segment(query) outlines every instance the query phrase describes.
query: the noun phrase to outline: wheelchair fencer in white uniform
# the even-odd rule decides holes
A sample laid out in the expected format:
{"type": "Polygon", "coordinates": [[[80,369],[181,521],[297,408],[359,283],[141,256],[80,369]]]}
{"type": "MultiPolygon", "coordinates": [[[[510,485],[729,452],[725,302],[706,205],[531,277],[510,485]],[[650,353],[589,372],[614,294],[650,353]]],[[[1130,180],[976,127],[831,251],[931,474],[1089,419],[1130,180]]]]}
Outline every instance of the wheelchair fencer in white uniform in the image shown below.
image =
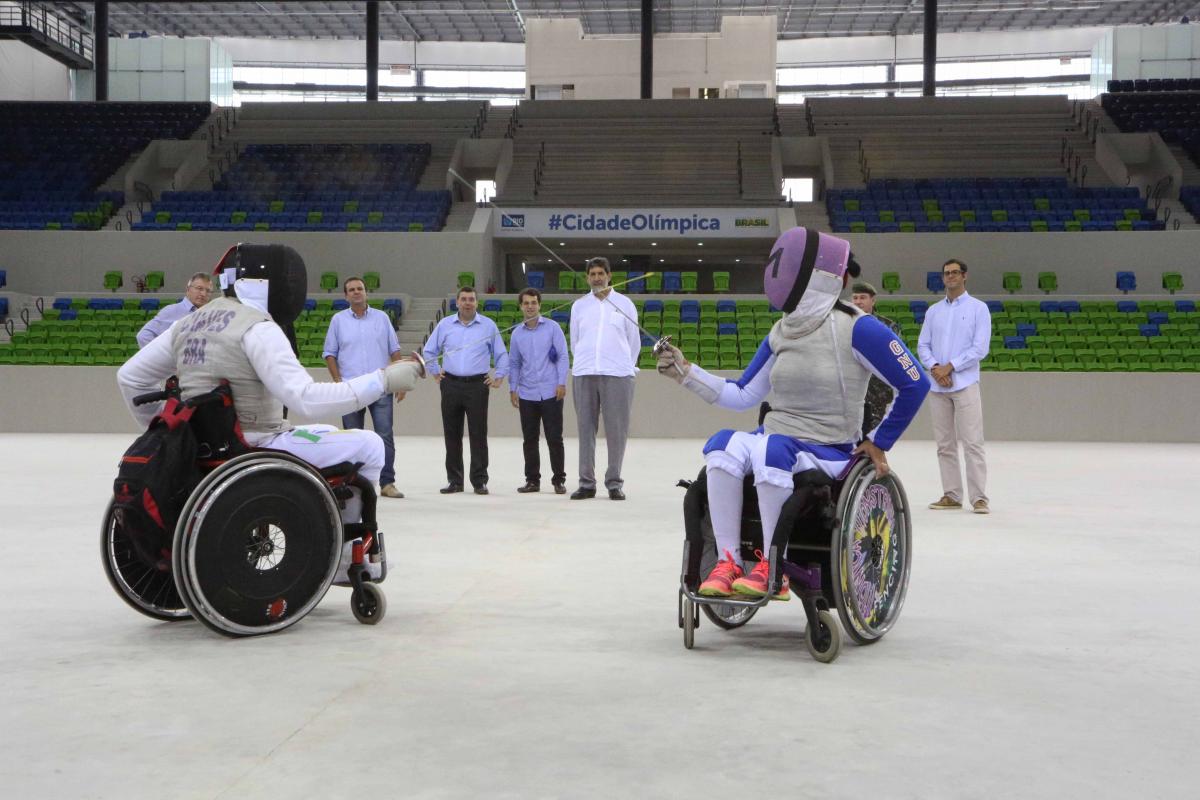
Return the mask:
{"type": "Polygon", "coordinates": [[[158,412],[162,403],[135,404],[135,398],[158,394],[169,377],[176,376],[181,400],[209,399],[220,386],[233,402],[227,417],[198,408],[193,420],[207,420],[196,429],[205,476],[192,492],[175,525],[169,572],[138,560],[122,538],[120,522],[111,505],[102,529],[102,559],[111,584],[130,606],[156,619],[196,618],[218,632],[235,636],[275,632],[296,623],[317,605],[335,579],[353,586],[352,607],[357,618],[368,625],[382,618],[387,602],[376,584],[386,575],[386,556],[374,517],[375,489],[383,463],[383,442],[373,431],[340,429],[328,424],[293,426],[287,422],[285,408],[307,417],[338,416],[368,405],[386,394],[412,391],[425,371],[419,359],[401,361],[342,383],[316,383],[295,357],[292,324],[302,311],[307,291],[307,275],[302,258],[290,246],[242,244],[228,251],[216,269],[225,295],[180,320],[124,364],[117,373],[120,391],[135,420],[146,426],[158,412]]]}
{"type": "Polygon", "coordinates": [[[834,604],[848,633],[862,644],[877,640],[891,627],[900,611],[907,583],[910,548],[908,505],[901,484],[888,467],[885,455],[914,418],[930,386],[913,353],[884,324],[839,299],[848,279],[860,273],[844,239],[796,227],[778,237],[764,270],[764,291],[774,307],[784,311],[739,379],[726,380],[709,374],[664,340],[656,348],[659,370],[711,404],[734,410],[754,409],[770,396],[771,406],[755,431],[718,431],[704,445],[706,467],[685,498],[685,553],[678,614],[687,647],[692,647],[698,607],[721,628],[739,627],[764,603],[798,594],[808,619],[808,649],[819,661],[834,659],[841,640],[828,608],[834,604]],[[893,387],[897,396],[874,431],[862,433],[863,401],[872,374],[893,387]]]}

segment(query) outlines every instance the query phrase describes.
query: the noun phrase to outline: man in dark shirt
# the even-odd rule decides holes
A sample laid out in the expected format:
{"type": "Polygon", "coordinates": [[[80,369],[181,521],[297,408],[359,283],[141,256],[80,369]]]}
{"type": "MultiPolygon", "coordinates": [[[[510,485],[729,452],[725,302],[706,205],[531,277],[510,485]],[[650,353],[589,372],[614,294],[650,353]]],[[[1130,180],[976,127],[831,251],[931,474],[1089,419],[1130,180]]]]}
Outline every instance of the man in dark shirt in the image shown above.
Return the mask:
{"type": "MultiPolygon", "coordinates": [[[[862,431],[864,435],[874,429],[882,419],[893,397],[893,390],[885,383],[872,375],[869,383],[865,401],[862,431]]],[[[900,326],[892,320],[875,313],[876,290],[869,282],[859,280],[854,282],[851,287],[853,304],[866,313],[872,315],[899,336],[901,332],[900,326]]]]}

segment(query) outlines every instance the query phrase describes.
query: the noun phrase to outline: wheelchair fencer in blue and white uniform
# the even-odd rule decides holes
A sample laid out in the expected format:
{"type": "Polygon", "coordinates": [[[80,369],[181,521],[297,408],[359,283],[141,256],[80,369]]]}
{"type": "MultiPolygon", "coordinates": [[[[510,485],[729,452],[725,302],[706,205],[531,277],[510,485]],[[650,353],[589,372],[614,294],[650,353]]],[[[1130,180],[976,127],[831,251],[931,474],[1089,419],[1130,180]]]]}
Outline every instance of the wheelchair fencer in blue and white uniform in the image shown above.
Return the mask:
{"type": "Polygon", "coordinates": [[[703,448],[707,467],[707,504],[719,559],[698,587],[701,597],[789,599],[787,579],[772,585],[766,556],[747,574],[742,555],[743,482],[752,474],[763,531],[762,552],[769,552],[783,505],[793,495],[796,474],[814,470],[834,480],[843,478],[859,455],[869,458],[879,476],[887,473],[886,453],[911,423],[930,387],[915,357],[891,330],[871,316],[838,299],[849,278],[860,274],[846,241],[817,231],[796,227],[778,237],[764,272],[764,291],[774,306],[785,312],[762,343],[740,379],[724,380],[687,361],[679,350],[667,344],[659,349],[658,370],[713,405],[735,410],[753,409],[770,396],[771,408],[758,429],[749,432],[722,430],[713,435],[703,448]],[[863,401],[872,374],[895,388],[895,398],[877,428],[862,436],[863,401]]]}

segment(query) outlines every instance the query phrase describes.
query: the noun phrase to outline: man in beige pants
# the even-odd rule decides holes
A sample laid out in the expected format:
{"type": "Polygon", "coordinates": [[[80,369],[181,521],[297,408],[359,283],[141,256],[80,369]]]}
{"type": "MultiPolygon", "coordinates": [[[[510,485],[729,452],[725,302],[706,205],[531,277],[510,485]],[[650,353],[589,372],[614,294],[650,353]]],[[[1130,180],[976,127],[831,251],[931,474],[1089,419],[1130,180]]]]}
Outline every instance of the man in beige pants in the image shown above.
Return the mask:
{"type": "Polygon", "coordinates": [[[918,342],[918,356],[933,380],[929,400],[944,495],[929,507],[936,510],[962,509],[963,505],[962,475],[958,457],[958,446],[961,441],[966,465],[967,496],[975,513],[989,513],[986,491],[986,474],[979,362],[988,355],[991,332],[990,312],[985,303],[970,296],[966,290],[967,266],[957,259],[951,259],[942,266],[946,297],[928,308],[918,342]]]}

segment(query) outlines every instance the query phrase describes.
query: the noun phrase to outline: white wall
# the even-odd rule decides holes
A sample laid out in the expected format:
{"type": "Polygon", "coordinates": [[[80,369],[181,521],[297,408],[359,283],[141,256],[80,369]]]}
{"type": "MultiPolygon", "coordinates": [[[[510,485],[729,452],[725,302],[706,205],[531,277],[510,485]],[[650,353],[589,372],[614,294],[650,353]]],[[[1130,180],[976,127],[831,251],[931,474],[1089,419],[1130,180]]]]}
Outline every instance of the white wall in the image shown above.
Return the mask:
{"type": "MultiPolygon", "coordinates": [[[[160,101],[215,102],[225,105],[232,105],[232,60],[217,43],[205,38],[150,37],[135,39],[109,38],[109,99],[113,101],[160,101]]],[[[76,76],[77,86],[77,99],[94,99],[94,71],[79,71],[76,76]]]]}
{"type": "Polygon", "coordinates": [[[1151,26],[1125,26],[1107,29],[1092,49],[1092,87],[1096,94],[1107,90],[1107,83],[1109,79],[1128,80],[1159,78],[1187,78],[1200,77],[1200,25],[1186,25],[1172,24],[1151,26]]]}
{"type": "MultiPolygon", "coordinates": [[[[774,16],[723,17],[720,34],[673,35],[655,36],[653,97],[670,99],[675,88],[688,88],[693,99],[701,88],[724,90],[732,82],[763,83],[766,97],[775,97],[776,23],[774,16]]],[[[641,42],[639,36],[584,36],[579,19],[543,19],[527,18],[526,79],[527,95],[530,87],[574,85],[573,99],[636,99],[640,97],[641,42]]]]}
{"type": "Polygon", "coordinates": [[[72,91],[70,71],[67,67],[20,41],[0,41],[0,101],[67,101],[72,99],[72,91]]]}
{"type": "MultiPolygon", "coordinates": [[[[396,64],[420,68],[443,68],[496,67],[523,68],[525,61],[525,46],[518,43],[427,42],[393,41],[380,41],[380,67],[396,64]]],[[[361,41],[217,38],[216,42],[239,64],[273,65],[304,64],[335,66],[363,66],[366,60],[365,43],[361,41]]]]}

